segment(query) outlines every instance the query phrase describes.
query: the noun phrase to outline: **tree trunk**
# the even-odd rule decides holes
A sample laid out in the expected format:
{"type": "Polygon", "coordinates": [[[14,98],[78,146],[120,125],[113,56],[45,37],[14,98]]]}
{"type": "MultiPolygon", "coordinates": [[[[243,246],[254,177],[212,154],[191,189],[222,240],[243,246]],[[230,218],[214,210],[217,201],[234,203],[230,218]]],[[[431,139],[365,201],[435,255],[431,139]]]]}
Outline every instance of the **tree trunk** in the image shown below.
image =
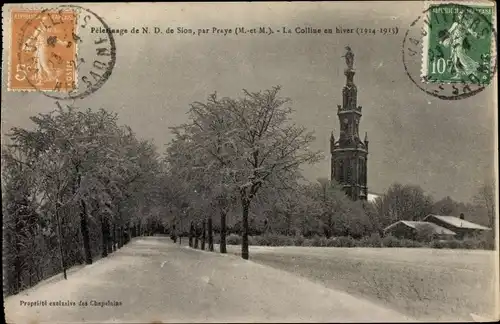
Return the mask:
{"type": "Polygon", "coordinates": [[[107,241],[108,254],[111,254],[113,251],[113,229],[109,220],[108,218],[106,221],[107,236],[108,234],[107,241]]]}
{"type": "Polygon", "coordinates": [[[199,236],[196,230],[195,234],[194,243],[194,248],[197,249],[198,247],[199,240],[199,236]]]}
{"type": "Polygon", "coordinates": [[[227,253],[226,242],[226,214],[225,210],[221,210],[220,219],[220,253],[227,253]]]}
{"type": "Polygon", "coordinates": [[[123,228],[124,227],[120,226],[118,228],[118,249],[122,247],[123,246],[124,236],[123,228]]]}
{"type": "Polygon", "coordinates": [[[214,251],[213,240],[213,231],[212,220],[212,216],[209,216],[208,221],[207,227],[208,233],[208,245],[209,251],[213,252],[214,251]]]}
{"type": "Polygon", "coordinates": [[[176,226],[177,225],[173,224],[171,230],[171,238],[174,243],[176,243],[177,239],[176,226]]]}
{"type": "Polygon", "coordinates": [[[242,202],[243,211],[242,228],[242,253],[241,255],[243,259],[248,260],[249,258],[248,234],[248,225],[249,206],[249,202],[245,198],[242,202]]]}
{"type": "Polygon", "coordinates": [[[201,250],[205,250],[206,234],[206,221],[204,218],[202,225],[202,235],[201,246],[201,250]]]}
{"type": "Polygon", "coordinates": [[[117,226],[117,230],[116,235],[117,235],[116,242],[116,248],[118,249],[122,246],[123,236],[122,228],[121,226],[117,226]]]}
{"type": "Polygon", "coordinates": [[[15,279],[14,284],[11,291],[13,294],[17,293],[21,290],[22,280],[21,276],[22,272],[21,248],[21,244],[18,236],[22,231],[22,227],[21,222],[16,222],[15,229],[11,234],[11,238],[13,242],[12,244],[14,247],[14,253],[12,254],[14,259],[14,273],[15,279]]]}
{"type": "MultiPolygon", "coordinates": [[[[32,269],[32,264],[31,261],[28,267],[28,287],[31,287],[33,282],[32,281],[32,274],[33,276],[32,269]]],[[[66,277],[65,279],[67,279],[66,277]]]]}
{"type": "Polygon", "coordinates": [[[182,237],[183,233],[182,220],[181,220],[178,232],[180,234],[178,235],[179,241],[179,245],[182,245],[182,237]]]}
{"type": "Polygon", "coordinates": [[[85,263],[88,264],[92,264],[92,258],[90,244],[90,238],[88,224],[86,203],[82,198],[80,201],[81,205],[80,214],[80,225],[83,242],[83,245],[85,257],[85,263]]]}
{"type": "Polygon", "coordinates": [[[63,272],[63,276],[66,281],[67,279],[66,266],[64,254],[63,242],[62,221],[61,219],[59,207],[57,207],[56,214],[56,216],[58,224],[58,229],[59,249],[61,261],[61,265],[63,272]]]}
{"type": "Polygon", "coordinates": [[[120,240],[121,234],[121,229],[119,225],[114,226],[116,227],[115,236],[116,234],[115,243],[116,249],[114,250],[116,250],[120,248],[120,244],[121,238],[120,240]]]}
{"type": "Polygon", "coordinates": [[[116,250],[117,240],[117,236],[116,231],[117,233],[117,228],[115,224],[113,222],[112,229],[112,252],[115,252],[116,250]]]}
{"type": "Polygon", "coordinates": [[[102,240],[101,238],[102,248],[101,252],[102,254],[102,258],[107,257],[108,253],[108,242],[107,244],[108,237],[106,225],[106,220],[104,216],[101,216],[101,228],[102,240]]]}
{"type": "Polygon", "coordinates": [[[328,217],[328,229],[327,238],[329,239],[331,236],[334,230],[333,217],[333,216],[332,212],[329,212],[328,217]]]}
{"type": "Polygon", "coordinates": [[[287,227],[286,232],[287,236],[290,236],[292,231],[291,230],[292,224],[291,219],[291,215],[289,213],[285,213],[286,221],[286,225],[287,227]]]}
{"type": "Polygon", "coordinates": [[[40,262],[38,262],[36,268],[35,266],[36,282],[43,280],[43,269],[40,262]]]}
{"type": "Polygon", "coordinates": [[[194,231],[194,227],[193,222],[190,223],[189,238],[189,247],[193,247],[193,241],[194,231]]]}

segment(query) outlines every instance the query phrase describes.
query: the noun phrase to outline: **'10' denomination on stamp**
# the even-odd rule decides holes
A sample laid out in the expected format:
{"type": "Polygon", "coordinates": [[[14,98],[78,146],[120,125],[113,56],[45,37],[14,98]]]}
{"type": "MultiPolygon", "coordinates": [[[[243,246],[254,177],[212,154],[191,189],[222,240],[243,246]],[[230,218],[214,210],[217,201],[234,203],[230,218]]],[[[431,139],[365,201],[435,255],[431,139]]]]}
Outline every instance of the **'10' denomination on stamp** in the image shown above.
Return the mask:
{"type": "Polygon", "coordinates": [[[492,68],[493,36],[493,12],[494,8],[489,4],[474,4],[465,6],[457,5],[444,5],[436,3],[430,5],[425,23],[426,29],[424,33],[422,69],[422,78],[424,82],[433,83],[456,83],[482,85],[486,85],[490,83],[494,72],[492,68]]]}
{"type": "Polygon", "coordinates": [[[74,10],[68,9],[61,10],[38,10],[16,9],[11,11],[11,41],[9,75],[9,90],[18,91],[56,91],[67,92],[76,88],[77,70],[75,64],[77,52],[77,44],[74,40],[76,30],[77,16],[74,10]]]}

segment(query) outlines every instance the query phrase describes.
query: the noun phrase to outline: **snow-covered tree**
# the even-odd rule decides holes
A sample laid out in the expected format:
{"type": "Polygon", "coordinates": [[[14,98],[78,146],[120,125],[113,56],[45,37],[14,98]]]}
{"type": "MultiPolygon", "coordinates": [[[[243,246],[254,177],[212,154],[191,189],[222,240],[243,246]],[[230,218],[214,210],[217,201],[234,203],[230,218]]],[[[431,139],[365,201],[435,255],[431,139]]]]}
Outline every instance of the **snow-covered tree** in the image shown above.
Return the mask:
{"type": "MultiPolygon", "coordinates": [[[[199,201],[210,202],[220,213],[221,252],[225,252],[225,226],[227,213],[236,207],[234,202],[238,201],[242,215],[241,222],[242,238],[242,258],[248,258],[248,237],[250,208],[259,191],[266,186],[278,186],[283,180],[296,177],[299,167],[305,163],[312,163],[320,159],[320,154],[309,149],[309,145],[314,139],[312,133],[290,122],[291,109],[285,106],[289,100],[278,97],[279,87],[270,90],[256,93],[244,92],[244,97],[238,99],[218,98],[216,94],[210,96],[206,103],[196,102],[191,106],[189,122],[174,129],[176,137],[169,146],[166,156],[172,174],[176,174],[187,183],[191,193],[195,192],[199,201]]],[[[188,200],[193,204],[196,197],[188,200]]]]}
{"type": "MultiPolygon", "coordinates": [[[[60,266],[54,267],[54,262],[60,263],[63,271],[68,267],[83,262],[92,263],[93,256],[100,252],[103,257],[123,244],[126,229],[132,221],[152,226],[152,219],[159,216],[160,211],[156,207],[159,194],[159,181],[161,173],[157,151],[151,143],[138,140],[129,127],[117,125],[117,116],[102,109],[95,111],[90,109],[82,110],[69,106],[59,106],[55,111],[31,117],[34,126],[29,129],[13,128],[9,135],[9,144],[2,147],[2,157],[7,167],[2,168],[2,184],[6,186],[3,202],[4,213],[12,220],[11,224],[15,224],[17,218],[37,220],[33,235],[28,235],[25,243],[38,249],[20,257],[23,262],[30,262],[30,269],[43,272],[37,280],[60,270],[60,266]],[[29,261],[39,255],[50,255],[38,263],[29,261]],[[28,209],[20,206],[29,206],[29,214],[19,211],[28,209]]],[[[19,247],[19,239],[25,230],[12,225],[12,239],[6,244],[14,250],[19,247]]]]}
{"type": "Polygon", "coordinates": [[[248,259],[249,255],[248,248],[248,231],[249,227],[248,220],[251,204],[259,191],[263,186],[274,178],[285,177],[294,174],[297,168],[303,164],[317,162],[321,157],[320,152],[314,152],[308,147],[315,138],[312,132],[308,132],[304,127],[298,126],[289,120],[293,110],[285,105],[289,103],[288,99],[279,97],[279,86],[262,92],[249,92],[245,90],[242,99],[224,99],[223,104],[225,109],[229,112],[230,122],[234,130],[230,137],[230,141],[236,148],[236,154],[233,159],[232,166],[238,186],[239,196],[242,212],[242,258],[248,259]]]}

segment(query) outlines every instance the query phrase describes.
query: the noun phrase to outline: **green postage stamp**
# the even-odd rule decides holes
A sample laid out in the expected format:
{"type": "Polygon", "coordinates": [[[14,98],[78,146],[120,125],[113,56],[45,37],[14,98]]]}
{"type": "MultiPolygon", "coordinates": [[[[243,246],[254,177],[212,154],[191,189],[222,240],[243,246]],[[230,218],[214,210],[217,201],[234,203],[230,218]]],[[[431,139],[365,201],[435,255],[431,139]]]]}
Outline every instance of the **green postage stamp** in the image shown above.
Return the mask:
{"type": "Polygon", "coordinates": [[[493,3],[486,2],[469,4],[461,3],[447,3],[433,2],[428,4],[427,17],[425,23],[422,68],[422,77],[425,82],[432,83],[456,83],[486,85],[490,83],[496,68],[494,56],[496,58],[495,47],[495,8],[493,3]]]}

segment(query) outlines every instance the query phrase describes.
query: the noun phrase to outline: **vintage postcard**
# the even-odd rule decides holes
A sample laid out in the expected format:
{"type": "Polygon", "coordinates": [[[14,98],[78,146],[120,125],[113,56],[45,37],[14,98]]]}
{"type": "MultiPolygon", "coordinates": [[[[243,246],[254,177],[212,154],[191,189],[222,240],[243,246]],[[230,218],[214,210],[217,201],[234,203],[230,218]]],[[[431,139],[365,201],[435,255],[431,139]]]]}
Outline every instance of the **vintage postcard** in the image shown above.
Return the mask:
{"type": "Polygon", "coordinates": [[[6,4],[2,8],[1,169],[3,230],[2,237],[4,312],[7,323],[54,323],[355,322],[486,322],[499,320],[498,187],[497,9],[494,1],[408,1],[125,3],[6,4]]]}

